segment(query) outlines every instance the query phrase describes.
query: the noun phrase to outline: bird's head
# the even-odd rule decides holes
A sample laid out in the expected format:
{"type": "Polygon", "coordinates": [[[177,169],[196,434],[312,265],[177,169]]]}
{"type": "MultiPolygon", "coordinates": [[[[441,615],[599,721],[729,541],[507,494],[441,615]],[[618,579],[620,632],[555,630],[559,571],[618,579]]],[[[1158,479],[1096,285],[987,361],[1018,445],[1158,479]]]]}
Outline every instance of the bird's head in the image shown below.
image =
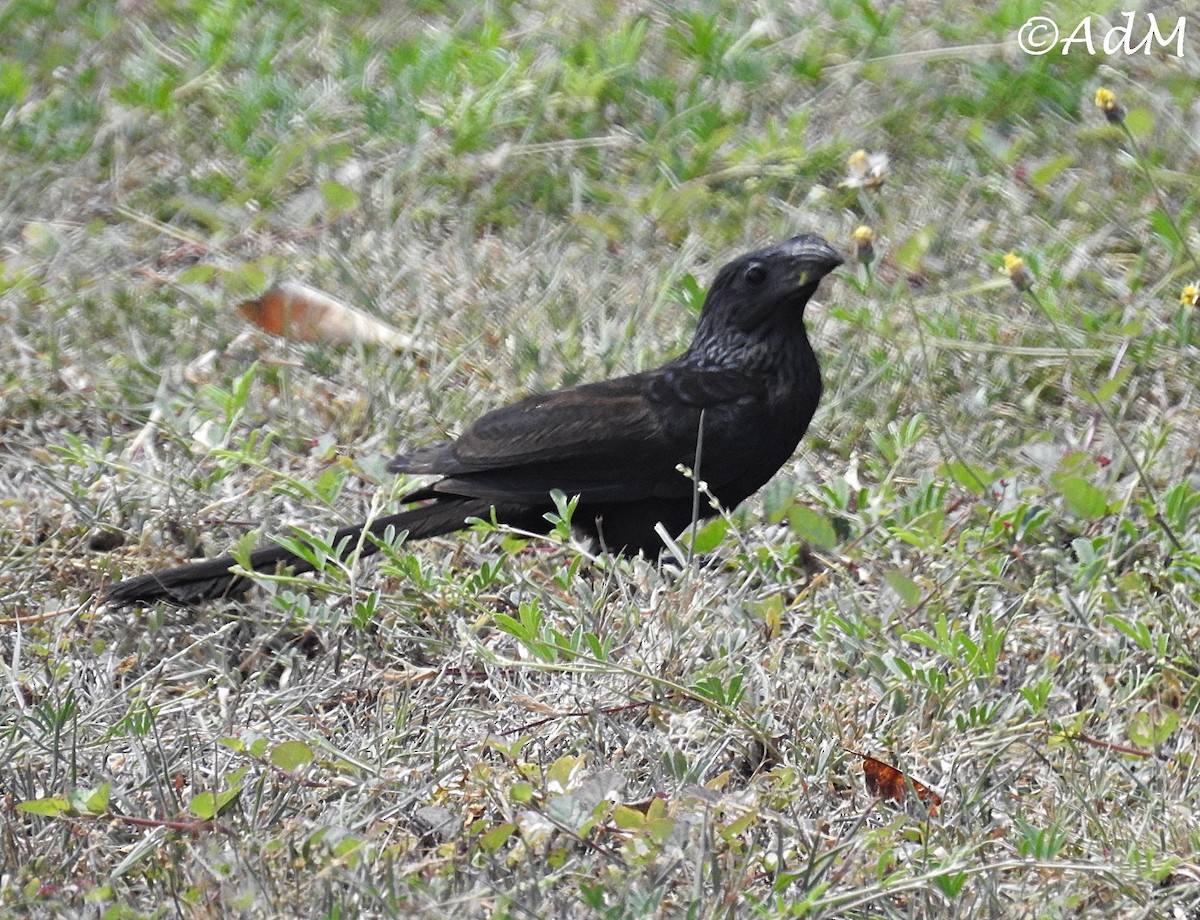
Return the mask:
{"type": "Polygon", "coordinates": [[[844,259],[824,238],[810,234],[800,234],[776,245],[742,255],[722,267],[710,287],[701,315],[700,326],[731,328],[751,332],[765,323],[774,327],[773,319],[801,319],[806,304],[822,278],[843,263],[844,259]]]}

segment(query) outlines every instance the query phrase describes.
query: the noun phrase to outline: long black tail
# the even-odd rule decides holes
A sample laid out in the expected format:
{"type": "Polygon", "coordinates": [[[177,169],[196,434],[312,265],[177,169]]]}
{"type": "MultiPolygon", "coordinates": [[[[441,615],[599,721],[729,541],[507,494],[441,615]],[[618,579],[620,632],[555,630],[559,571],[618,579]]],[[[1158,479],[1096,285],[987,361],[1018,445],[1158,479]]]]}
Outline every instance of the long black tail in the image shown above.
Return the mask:
{"type": "MultiPolygon", "coordinates": [[[[104,602],[112,606],[147,605],[160,601],[185,606],[205,600],[241,595],[252,586],[250,578],[231,574],[230,569],[237,564],[233,557],[226,556],[175,567],[124,580],[108,588],[103,597],[104,602]]],[[[342,528],[334,534],[331,544],[335,546],[348,537],[348,552],[353,549],[364,529],[374,536],[382,537],[390,526],[397,534],[407,530],[409,540],[423,539],[463,529],[468,517],[489,517],[493,503],[482,499],[443,499],[413,509],[374,519],[369,526],[358,524],[342,528]]],[[[250,554],[250,567],[257,572],[271,572],[287,566],[297,573],[312,571],[313,565],[276,545],[257,550],[250,554]]],[[[361,556],[373,555],[379,548],[373,541],[365,540],[361,549],[361,556]]]]}

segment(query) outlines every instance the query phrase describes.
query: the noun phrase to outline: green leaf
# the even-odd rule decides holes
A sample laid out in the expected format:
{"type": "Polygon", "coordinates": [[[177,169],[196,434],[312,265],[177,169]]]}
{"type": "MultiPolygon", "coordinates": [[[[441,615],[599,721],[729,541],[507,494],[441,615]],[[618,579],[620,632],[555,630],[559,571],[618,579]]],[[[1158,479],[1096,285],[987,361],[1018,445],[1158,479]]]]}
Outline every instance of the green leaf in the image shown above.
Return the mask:
{"type": "Polygon", "coordinates": [[[179,282],[182,284],[188,284],[205,285],[211,282],[217,275],[218,271],[215,266],[207,264],[198,264],[187,268],[179,275],[179,282]]]}
{"type": "Polygon", "coordinates": [[[238,798],[242,791],[242,785],[237,786],[217,795],[217,815],[221,814],[226,808],[230,804],[238,798]]]}
{"type": "Polygon", "coordinates": [[[727,825],[719,830],[720,837],[726,841],[732,841],[747,830],[754,821],[758,820],[758,815],[756,811],[750,810],[727,825]]]}
{"type": "Polygon", "coordinates": [[[836,532],[826,516],[812,510],[806,506],[797,504],[788,511],[789,526],[793,533],[817,549],[831,549],[837,545],[838,539],[836,532]]]}
{"type": "Polygon", "coordinates": [[[916,233],[910,236],[895,249],[893,256],[894,260],[903,270],[914,273],[919,271],[923,260],[935,237],[935,230],[931,227],[927,226],[922,228],[916,233]]]}
{"type": "Polygon", "coordinates": [[[1034,186],[1042,188],[1051,183],[1060,173],[1075,162],[1074,154],[1064,153],[1044,164],[1032,172],[1030,176],[1030,181],[1034,186]]]}
{"type": "Polygon", "coordinates": [[[1141,139],[1146,138],[1154,132],[1154,116],[1149,109],[1138,107],[1128,109],[1124,120],[1126,126],[1134,137],[1141,139]]]}
{"type": "Polygon", "coordinates": [[[57,817],[63,814],[70,813],[71,809],[70,803],[66,799],[59,797],[52,797],[22,802],[17,805],[17,809],[21,812],[49,817],[57,817]]]}
{"type": "Polygon", "coordinates": [[[676,821],[672,818],[661,818],[663,819],[652,820],[647,822],[646,829],[652,842],[656,844],[662,844],[671,836],[675,829],[676,821]]]}
{"type": "Polygon", "coordinates": [[[98,815],[107,812],[110,799],[111,787],[111,783],[104,783],[86,796],[85,803],[86,809],[89,814],[98,815]]]}
{"type": "Polygon", "coordinates": [[[566,755],[560,758],[553,763],[547,772],[548,788],[553,787],[550,791],[564,792],[568,790],[574,785],[573,781],[583,764],[583,757],[566,755]]]}
{"type": "Polygon", "coordinates": [[[211,820],[216,815],[216,803],[214,795],[209,792],[203,792],[194,796],[189,803],[189,808],[190,812],[203,820],[211,820]]]}
{"type": "Polygon", "coordinates": [[[579,500],[579,496],[575,495],[569,498],[560,490],[554,489],[549,493],[555,506],[555,511],[546,513],[542,516],[554,526],[554,534],[565,542],[569,540],[571,535],[571,521],[579,500]]]}
{"type": "Polygon", "coordinates": [[[524,625],[510,615],[502,613],[493,613],[492,619],[495,626],[504,633],[524,642],[532,641],[535,637],[528,632],[524,625]]]}
{"type": "Polygon", "coordinates": [[[1148,222],[1158,236],[1166,243],[1171,251],[1177,252],[1182,245],[1182,241],[1170,217],[1162,209],[1156,208],[1151,210],[1148,216],[1148,222]]]}
{"type": "Polygon", "coordinates": [[[1144,332],[1145,324],[1142,320],[1134,318],[1128,321],[1116,330],[1116,335],[1127,338],[1137,338],[1144,332]]]}
{"type": "Polygon", "coordinates": [[[270,753],[270,761],[276,766],[284,770],[294,771],[314,760],[314,752],[309,745],[301,741],[294,740],[284,742],[274,747],[270,753]]]}
{"type": "Polygon", "coordinates": [[[17,107],[24,99],[29,87],[29,81],[21,63],[15,59],[0,62],[0,101],[5,109],[17,107]]]}
{"type": "Polygon", "coordinates": [[[193,797],[189,803],[189,810],[198,817],[204,820],[210,820],[221,814],[242,792],[242,788],[240,784],[230,789],[215,795],[210,792],[200,793],[193,797]]]}
{"type": "Polygon", "coordinates": [[[611,819],[618,828],[625,830],[635,830],[643,826],[646,822],[646,816],[641,812],[626,805],[618,805],[613,811],[611,819]]]}
{"type": "Polygon", "coordinates": [[[331,849],[333,855],[340,859],[347,859],[362,846],[362,840],[358,836],[351,834],[347,834],[335,842],[331,849]]]}
{"type": "Polygon", "coordinates": [[[782,521],[795,503],[795,487],[787,478],[777,478],[771,480],[759,493],[762,500],[764,515],[771,524],[776,524],[782,521]]]}
{"type": "Polygon", "coordinates": [[[1105,492],[1082,477],[1063,473],[1051,474],[1051,482],[1062,494],[1068,509],[1076,516],[1088,520],[1093,520],[1104,516],[1108,511],[1108,501],[1105,492]]]}
{"type": "MultiPolygon", "coordinates": [[[[712,552],[723,540],[728,530],[728,522],[722,518],[717,518],[697,528],[695,532],[693,545],[693,551],[698,554],[704,554],[712,552]]],[[[688,542],[686,538],[682,543],[686,546],[688,542]]]]}
{"type": "Polygon", "coordinates": [[[1150,707],[1135,714],[1128,726],[1128,736],[1132,743],[1142,748],[1155,748],[1166,742],[1179,726],[1180,718],[1178,711],[1159,704],[1151,704],[1150,707]]]}
{"type": "Polygon", "coordinates": [[[1115,615],[1105,616],[1105,622],[1124,635],[1144,651],[1151,652],[1153,648],[1154,638],[1148,625],[1144,622],[1135,618],[1127,618],[1115,615]]]}
{"type": "Polygon", "coordinates": [[[988,473],[984,468],[956,460],[943,465],[940,471],[942,475],[951,479],[954,483],[976,495],[981,495],[985,493],[989,482],[993,481],[996,477],[988,473]]]}
{"type": "Polygon", "coordinates": [[[958,896],[968,878],[968,873],[964,871],[957,871],[935,876],[932,880],[939,890],[949,899],[953,899],[958,896]]]}
{"type": "Polygon", "coordinates": [[[479,842],[482,849],[489,853],[496,853],[516,831],[516,825],[511,822],[506,822],[490,830],[482,835],[479,842]]]}
{"type": "Polygon", "coordinates": [[[897,571],[893,570],[886,573],[883,580],[896,592],[904,603],[909,606],[914,606],[919,603],[923,595],[921,588],[911,579],[897,571]]]}
{"type": "Polygon", "coordinates": [[[336,214],[346,213],[357,209],[359,205],[359,197],[356,191],[335,181],[327,180],[320,185],[321,193],[327,206],[336,214]]]}
{"type": "Polygon", "coordinates": [[[250,296],[257,292],[262,291],[267,285],[267,275],[259,264],[252,262],[246,262],[226,272],[224,279],[224,285],[227,293],[231,296],[250,296]]]}
{"type": "Polygon", "coordinates": [[[1131,365],[1122,368],[1110,379],[1101,384],[1095,391],[1098,401],[1102,402],[1108,402],[1118,391],[1125,383],[1133,369],[1131,365]]]}

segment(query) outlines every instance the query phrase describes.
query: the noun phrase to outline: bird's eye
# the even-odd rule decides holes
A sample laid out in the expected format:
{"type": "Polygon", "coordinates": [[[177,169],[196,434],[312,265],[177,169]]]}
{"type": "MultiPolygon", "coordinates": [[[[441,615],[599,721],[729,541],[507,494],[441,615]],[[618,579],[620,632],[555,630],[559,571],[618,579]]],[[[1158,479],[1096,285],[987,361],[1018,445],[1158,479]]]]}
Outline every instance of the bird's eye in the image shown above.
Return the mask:
{"type": "Polygon", "coordinates": [[[746,282],[752,285],[759,285],[766,279],[767,271],[760,263],[753,263],[745,270],[744,277],[746,282]]]}

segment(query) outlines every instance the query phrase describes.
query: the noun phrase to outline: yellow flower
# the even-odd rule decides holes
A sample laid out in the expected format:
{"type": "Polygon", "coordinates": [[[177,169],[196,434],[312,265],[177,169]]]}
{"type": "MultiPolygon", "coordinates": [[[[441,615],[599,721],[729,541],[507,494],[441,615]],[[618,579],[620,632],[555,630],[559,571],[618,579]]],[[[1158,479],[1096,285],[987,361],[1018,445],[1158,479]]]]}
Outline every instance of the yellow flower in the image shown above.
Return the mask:
{"type": "Polygon", "coordinates": [[[847,177],[840,183],[838,187],[853,188],[870,188],[882,185],[889,165],[889,159],[887,153],[876,153],[870,154],[864,150],[860,149],[851,154],[847,161],[847,177]]]}
{"type": "Polygon", "coordinates": [[[1180,304],[1184,306],[1196,306],[1200,301],[1200,285],[1196,284],[1188,284],[1183,288],[1180,298],[1180,304]]]}
{"type": "Polygon", "coordinates": [[[1126,112],[1114,93],[1105,87],[1101,87],[1096,90],[1095,97],[1095,103],[1097,107],[1101,108],[1106,118],[1110,123],[1117,124],[1121,123],[1125,116],[1126,112]]]}
{"type": "Polygon", "coordinates": [[[1022,259],[1010,251],[1004,257],[1004,268],[1010,280],[1019,291],[1026,291],[1032,288],[1034,282],[1034,278],[1022,259]]]}
{"type": "Polygon", "coordinates": [[[865,264],[871,262],[874,258],[874,249],[873,245],[874,237],[873,231],[869,226],[860,226],[853,232],[852,237],[855,244],[858,260],[865,264]]]}

